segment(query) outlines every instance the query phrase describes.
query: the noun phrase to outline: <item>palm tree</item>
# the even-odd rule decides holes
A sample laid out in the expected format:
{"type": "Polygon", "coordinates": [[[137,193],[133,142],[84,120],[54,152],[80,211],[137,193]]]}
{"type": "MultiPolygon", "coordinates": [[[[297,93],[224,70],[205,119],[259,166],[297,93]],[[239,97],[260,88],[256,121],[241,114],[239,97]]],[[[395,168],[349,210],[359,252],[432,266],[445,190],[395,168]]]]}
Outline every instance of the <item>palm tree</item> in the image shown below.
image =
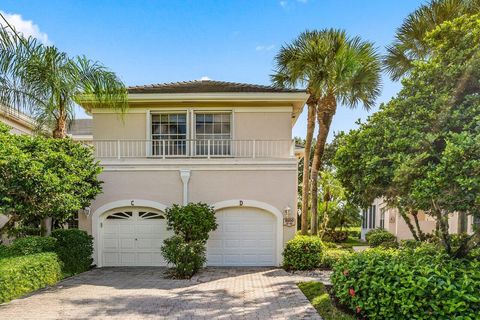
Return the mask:
{"type": "Polygon", "coordinates": [[[452,20],[465,14],[473,14],[480,13],[480,0],[434,0],[421,6],[412,13],[408,15],[401,26],[397,31],[395,36],[395,40],[391,45],[387,47],[387,54],[384,58],[384,64],[385,68],[390,74],[391,78],[395,81],[399,79],[410,71],[415,60],[423,60],[428,57],[430,50],[425,40],[425,36],[443,22],[452,20]]]}
{"type": "Polygon", "coordinates": [[[40,127],[47,127],[52,129],[53,138],[62,138],[66,136],[68,122],[73,119],[75,103],[82,97],[87,98],[93,106],[106,106],[124,112],[127,106],[127,92],[125,86],[117,76],[99,63],[90,60],[83,56],[72,58],[54,46],[44,46],[31,37],[25,38],[19,35],[14,29],[0,28],[0,103],[19,111],[23,111],[33,115],[38,122],[40,127]]]}
{"type": "Polygon", "coordinates": [[[318,178],[327,139],[332,121],[339,103],[354,109],[360,102],[367,111],[374,105],[375,100],[380,93],[381,81],[381,61],[372,43],[363,40],[359,37],[349,38],[344,30],[329,29],[317,32],[317,37],[322,39],[323,49],[317,53],[317,59],[324,63],[320,72],[323,80],[318,84],[319,96],[317,116],[317,120],[319,127],[311,173],[312,185],[312,224],[311,231],[313,235],[317,233],[318,178]]]}
{"type": "MultiPolygon", "coordinates": [[[[318,175],[326,141],[332,120],[337,108],[337,102],[354,108],[361,101],[367,109],[371,107],[380,90],[380,74],[381,70],[380,59],[371,43],[362,41],[359,37],[349,38],[344,31],[332,29],[322,29],[324,30],[307,31],[301,34],[292,44],[283,46],[276,58],[276,74],[272,76],[273,83],[282,87],[294,87],[298,85],[305,85],[310,96],[308,103],[309,110],[307,123],[306,152],[310,151],[308,143],[312,141],[316,114],[319,127],[311,170],[311,182],[308,181],[309,177],[308,167],[304,166],[302,201],[302,234],[306,234],[307,217],[309,184],[312,188],[311,225],[311,233],[316,234],[318,230],[317,223],[318,193],[318,175]]],[[[306,153],[305,157],[310,155],[306,153]]]]}
{"type": "MultiPolygon", "coordinates": [[[[315,40],[310,32],[306,31],[299,36],[293,43],[282,46],[275,58],[276,67],[275,72],[271,77],[273,84],[279,87],[286,88],[284,87],[292,88],[298,86],[306,86],[306,90],[310,95],[306,103],[308,108],[307,123],[307,130],[305,142],[305,148],[304,159],[310,159],[313,135],[315,128],[315,120],[318,97],[316,88],[315,87],[317,80],[318,73],[316,71],[321,66],[321,62],[313,60],[308,51],[311,47],[310,43],[315,40]]],[[[310,168],[306,160],[303,165],[301,220],[301,234],[306,235],[308,232],[308,213],[309,187],[309,173],[310,168]]]]}

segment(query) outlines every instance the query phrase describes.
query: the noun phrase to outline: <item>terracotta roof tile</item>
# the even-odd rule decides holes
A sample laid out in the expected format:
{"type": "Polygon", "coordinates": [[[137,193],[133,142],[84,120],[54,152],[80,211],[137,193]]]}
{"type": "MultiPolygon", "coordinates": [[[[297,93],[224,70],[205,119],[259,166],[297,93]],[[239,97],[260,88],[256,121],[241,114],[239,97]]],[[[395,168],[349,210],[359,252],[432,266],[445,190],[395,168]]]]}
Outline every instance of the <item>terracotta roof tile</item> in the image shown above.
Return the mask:
{"type": "Polygon", "coordinates": [[[304,90],[292,89],[286,89],[270,86],[252,84],[229,82],[209,80],[197,80],[193,81],[176,82],[137,86],[132,86],[128,88],[128,93],[217,93],[256,92],[274,93],[277,92],[305,92],[304,90]]]}

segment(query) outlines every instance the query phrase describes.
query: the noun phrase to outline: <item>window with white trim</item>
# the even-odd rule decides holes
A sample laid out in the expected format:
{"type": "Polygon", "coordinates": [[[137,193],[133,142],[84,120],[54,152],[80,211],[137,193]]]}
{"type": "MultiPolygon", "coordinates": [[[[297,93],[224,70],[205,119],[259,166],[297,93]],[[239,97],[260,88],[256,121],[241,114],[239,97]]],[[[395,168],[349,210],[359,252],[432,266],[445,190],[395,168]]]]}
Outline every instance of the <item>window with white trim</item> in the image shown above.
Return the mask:
{"type": "Polygon", "coordinates": [[[196,112],[195,115],[195,149],[196,155],[203,155],[226,156],[231,154],[231,112],[214,113],[196,112]]]}
{"type": "Polygon", "coordinates": [[[187,154],[187,113],[162,113],[160,114],[152,114],[151,118],[152,155],[183,156],[187,154]]]}
{"type": "Polygon", "coordinates": [[[385,213],[386,209],[387,208],[383,207],[380,210],[380,227],[381,229],[385,229],[385,213]]]}

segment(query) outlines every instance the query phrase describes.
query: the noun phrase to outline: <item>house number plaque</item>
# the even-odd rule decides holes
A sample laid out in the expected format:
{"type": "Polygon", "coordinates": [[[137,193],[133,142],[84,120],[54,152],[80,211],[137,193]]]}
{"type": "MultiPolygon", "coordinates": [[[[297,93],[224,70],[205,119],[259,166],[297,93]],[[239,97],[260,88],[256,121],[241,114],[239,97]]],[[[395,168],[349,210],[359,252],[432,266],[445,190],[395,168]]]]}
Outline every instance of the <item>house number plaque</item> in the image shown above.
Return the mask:
{"type": "Polygon", "coordinates": [[[284,220],[283,222],[284,226],[291,227],[295,225],[295,219],[292,217],[284,217],[283,220],[284,220]]]}

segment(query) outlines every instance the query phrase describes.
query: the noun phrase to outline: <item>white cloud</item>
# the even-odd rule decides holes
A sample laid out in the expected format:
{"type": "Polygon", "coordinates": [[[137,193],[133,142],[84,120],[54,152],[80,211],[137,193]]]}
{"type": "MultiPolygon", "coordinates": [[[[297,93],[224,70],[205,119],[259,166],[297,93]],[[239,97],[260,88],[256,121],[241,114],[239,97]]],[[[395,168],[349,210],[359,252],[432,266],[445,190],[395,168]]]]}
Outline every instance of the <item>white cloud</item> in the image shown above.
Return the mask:
{"type": "Polygon", "coordinates": [[[286,8],[288,4],[288,2],[284,0],[285,1],[280,1],[279,3],[282,8],[286,8]]]}
{"type": "Polygon", "coordinates": [[[203,76],[199,79],[203,81],[206,80],[204,81],[209,80],[210,80],[212,79],[207,76],[203,76]]]}
{"type": "Polygon", "coordinates": [[[269,45],[259,45],[254,49],[257,51],[269,51],[275,48],[275,45],[273,44],[269,45]]]}
{"type": "MultiPolygon", "coordinates": [[[[25,37],[31,36],[36,38],[42,43],[47,45],[51,43],[50,42],[47,34],[41,31],[38,25],[33,23],[33,21],[29,20],[24,20],[20,14],[12,14],[1,11],[0,12],[5,18],[12,27],[14,27],[17,32],[21,34],[25,37]]],[[[6,26],[6,22],[0,19],[0,25],[6,26]]]]}

